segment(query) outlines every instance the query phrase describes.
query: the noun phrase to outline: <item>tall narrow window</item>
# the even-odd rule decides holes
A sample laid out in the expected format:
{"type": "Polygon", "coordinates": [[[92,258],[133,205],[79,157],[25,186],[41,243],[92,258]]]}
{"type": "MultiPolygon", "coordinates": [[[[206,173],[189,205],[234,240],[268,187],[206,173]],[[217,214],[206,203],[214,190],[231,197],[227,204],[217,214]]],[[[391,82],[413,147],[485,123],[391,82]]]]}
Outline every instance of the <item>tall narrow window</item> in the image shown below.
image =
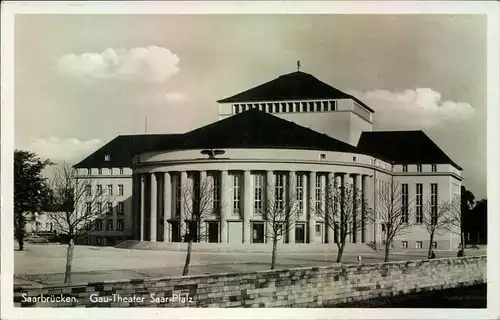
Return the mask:
{"type": "Polygon", "coordinates": [[[408,166],[406,165],[402,165],[402,171],[404,172],[408,172],[408,166]]]}
{"type": "Polygon", "coordinates": [[[97,196],[98,195],[102,195],[103,191],[102,189],[102,185],[98,184],[96,187],[97,196]]]}
{"type": "Polygon", "coordinates": [[[402,209],[401,207],[402,213],[401,217],[402,223],[408,223],[409,218],[408,213],[408,184],[402,184],[402,197],[401,201],[402,209]]]}
{"type": "Polygon", "coordinates": [[[119,174],[122,175],[124,174],[124,169],[123,168],[119,168],[119,174]]]}
{"type": "Polygon", "coordinates": [[[324,101],[322,102],[323,106],[323,110],[324,112],[328,111],[328,102],[326,101],[324,101]]]}
{"type": "Polygon", "coordinates": [[[315,187],[316,192],[315,199],[315,204],[316,212],[320,212],[322,208],[321,203],[322,195],[322,191],[321,176],[319,175],[316,176],[315,187]]]}
{"type": "Polygon", "coordinates": [[[89,167],[87,170],[87,175],[91,175],[91,170],[89,167]]]}
{"type": "Polygon", "coordinates": [[[321,112],[321,102],[319,101],[317,101],[315,102],[316,106],[316,110],[317,112],[321,112]]]}
{"type": "Polygon", "coordinates": [[[233,212],[235,213],[239,213],[240,211],[240,176],[238,175],[233,175],[233,212]]]}
{"type": "Polygon", "coordinates": [[[98,168],[98,175],[102,175],[102,168],[98,168]]]}
{"type": "Polygon", "coordinates": [[[89,214],[91,213],[92,209],[92,204],[91,202],[87,202],[86,205],[86,213],[89,214]]]}
{"type": "Polygon", "coordinates": [[[113,206],[112,202],[108,202],[107,205],[107,214],[113,214],[113,206]]]}
{"type": "Polygon", "coordinates": [[[423,165],[419,164],[417,166],[417,172],[422,172],[422,166],[423,165]]]}
{"type": "Polygon", "coordinates": [[[310,112],[314,112],[314,102],[310,102],[308,103],[309,105],[309,110],[310,112]]]}
{"type": "Polygon", "coordinates": [[[262,211],[263,203],[262,204],[263,196],[263,186],[264,176],[260,174],[255,174],[254,177],[254,213],[258,213],[262,211]]]}
{"type": "Polygon", "coordinates": [[[237,103],[235,106],[234,104],[234,113],[237,114],[240,112],[240,107],[237,103]]]}
{"type": "Polygon", "coordinates": [[[295,112],[300,112],[300,103],[299,102],[295,102],[295,112]]]}
{"type": "Polygon", "coordinates": [[[437,208],[438,190],[438,185],[437,183],[433,183],[429,186],[431,186],[431,224],[435,225],[437,224],[438,206],[437,208]]]}
{"type": "Polygon", "coordinates": [[[86,194],[89,198],[90,197],[92,193],[91,188],[91,184],[87,184],[85,187],[86,194]]]}
{"type": "Polygon", "coordinates": [[[277,174],[276,177],[275,189],[276,197],[276,207],[279,211],[280,210],[284,208],[284,178],[285,178],[284,174],[277,174]]]}
{"type": "Polygon", "coordinates": [[[303,211],[304,205],[304,201],[303,197],[304,193],[304,175],[302,174],[297,174],[296,179],[296,190],[298,205],[299,213],[302,213],[303,211]]]}
{"type": "Polygon", "coordinates": [[[213,209],[216,213],[219,209],[220,205],[220,188],[219,177],[216,173],[212,176],[213,180],[213,209]]]}
{"type": "Polygon", "coordinates": [[[117,205],[117,214],[119,215],[123,215],[124,213],[124,202],[120,201],[122,202],[118,202],[117,205]]]}
{"type": "Polygon", "coordinates": [[[108,186],[107,184],[107,195],[109,196],[113,195],[113,185],[109,184],[108,186]]]}
{"type": "Polygon", "coordinates": [[[330,104],[330,111],[336,111],[337,107],[337,102],[335,101],[331,101],[330,104]]]}
{"type": "Polygon", "coordinates": [[[422,205],[423,199],[423,185],[421,184],[416,184],[416,222],[417,224],[421,224],[423,219],[422,205]]]}
{"type": "Polygon", "coordinates": [[[119,186],[118,184],[118,194],[119,196],[123,196],[124,192],[124,187],[121,183],[119,186]]]}
{"type": "Polygon", "coordinates": [[[431,171],[433,172],[437,172],[437,165],[436,164],[432,164],[431,167],[431,171]]]}
{"type": "Polygon", "coordinates": [[[302,112],[307,112],[307,102],[302,102],[302,112]]]}

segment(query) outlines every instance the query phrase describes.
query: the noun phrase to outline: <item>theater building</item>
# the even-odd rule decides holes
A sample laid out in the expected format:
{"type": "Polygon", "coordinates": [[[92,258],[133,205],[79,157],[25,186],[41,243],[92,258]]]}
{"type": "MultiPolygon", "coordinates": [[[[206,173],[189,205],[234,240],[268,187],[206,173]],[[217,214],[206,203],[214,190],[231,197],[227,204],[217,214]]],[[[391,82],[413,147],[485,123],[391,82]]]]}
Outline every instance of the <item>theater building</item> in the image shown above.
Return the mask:
{"type": "MultiPolygon", "coordinates": [[[[281,202],[288,196],[296,197],[299,213],[296,225],[280,240],[285,243],[334,243],[334,232],[314,212],[314,208],[324,208],[329,180],[360,191],[368,206],[373,208],[377,202],[379,190],[385,185],[396,184],[401,188],[402,198],[412,206],[410,213],[417,224],[395,240],[393,246],[404,248],[427,248],[429,236],[422,224],[425,203],[437,207],[440,201],[450,200],[460,195],[461,169],[423,131],[371,131],[375,112],[359,100],[334,88],[311,75],[297,71],[219,101],[219,121],[182,134],[144,135],[119,136],[76,165],[81,179],[114,179],[122,181],[124,198],[132,198],[123,209],[123,226],[112,242],[128,239],[147,241],[179,242],[192,222],[184,218],[189,207],[182,204],[187,190],[200,190],[202,185],[210,190],[209,202],[212,212],[205,217],[198,228],[203,235],[200,241],[218,243],[260,243],[268,241],[265,236],[269,226],[258,213],[267,197],[278,194],[281,202]],[[125,168],[122,176],[104,177],[98,174],[102,168],[125,168]]],[[[381,243],[384,238],[385,224],[379,216],[373,221],[362,221],[362,227],[347,240],[352,243],[381,243]]],[[[459,247],[459,237],[449,232],[443,232],[435,236],[435,249],[453,249],[459,247]]],[[[93,237],[110,237],[104,233],[89,236],[89,243],[95,244],[93,237]]]]}

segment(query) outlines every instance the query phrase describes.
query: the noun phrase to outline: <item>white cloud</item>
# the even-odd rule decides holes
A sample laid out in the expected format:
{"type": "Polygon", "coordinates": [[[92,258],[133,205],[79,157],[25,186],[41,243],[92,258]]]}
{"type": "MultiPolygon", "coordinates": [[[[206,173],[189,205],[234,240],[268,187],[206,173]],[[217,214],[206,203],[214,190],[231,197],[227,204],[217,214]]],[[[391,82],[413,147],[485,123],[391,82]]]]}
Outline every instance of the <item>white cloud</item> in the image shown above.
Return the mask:
{"type": "Polygon", "coordinates": [[[75,138],[69,138],[61,139],[56,137],[52,137],[48,139],[33,139],[24,145],[22,149],[25,149],[34,152],[43,159],[49,159],[54,162],[66,161],[69,162],[74,162],[82,160],[103,145],[103,142],[99,139],[93,139],[85,141],[81,141],[75,138]]]}
{"type": "Polygon", "coordinates": [[[400,92],[393,92],[385,90],[377,90],[365,92],[350,92],[350,94],[356,97],[375,110],[374,119],[374,126],[378,129],[411,129],[430,128],[442,123],[469,119],[474,113],[474,109],[471,105],[467,103],[448,101],[443,101],[440,93],[428,88],[417,88],[416,90],[410,89],[400,92]]]}
{"type": "Polygon", "coordinates": [[[146,48],[140,47],[129,49],[121,49],[117,50],[110,48],[101,53],[66,54],[59,59],[57,64],[57,68],[60,74],[71,77],[82,78],[107,79],[136,80],[147,82],[162,82],[176,74],[179,70],[178,64],[180,60],[178,56],[165,48],[155,46],[151,46],[146,48]]]}
{"type": "Polygon", "coordinates": [[[183,103],[189,101],[189,97],[186,95],[182,93],[178,92],[162,92],[155,94],[151,95],[143,96],[139,98],[139,102],[146,104],[153,104],[174,103],[172,104],[183,103]]]}

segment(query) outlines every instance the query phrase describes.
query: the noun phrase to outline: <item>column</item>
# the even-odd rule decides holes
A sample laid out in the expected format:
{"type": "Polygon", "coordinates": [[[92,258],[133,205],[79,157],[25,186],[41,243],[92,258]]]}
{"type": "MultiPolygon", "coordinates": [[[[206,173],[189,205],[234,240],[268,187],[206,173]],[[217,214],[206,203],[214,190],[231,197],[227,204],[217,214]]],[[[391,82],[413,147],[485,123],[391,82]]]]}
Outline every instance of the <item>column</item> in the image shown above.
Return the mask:
{"type": "Polygon", "coordinates": [[[313,243],[316,242],[315,231],[316,221],[314,211],[315,213],[316,199],[316,172],[311,171],[309,175],[308,188],[309,186],[309,199],[308,228],[308,235],[309,243],[313,243]]]}
{"type": "Polygon", "coordinates": [[[363,174],[362,179],[362,217],[361,221],[362,225],[361,230],[361,240],[362,244],[367,242],[366,231],[367,223],[370,219],[367,218],[367,211],[369,210],[368,197],[368,182],[369,176],[363,174]]]}
{"type": "Polygon", "coordinates": [[[199,213],[200,215],[198,219],[199,224],[199,242],[204,242],[202,243],[208,242],[208,236],[207,231],[208,233],[207,223],[205,220],[211,216],[211,207],[209,206],[211,202],[206,202],[212,196],[208,194],[205,194],[211,190],[208,185],[207,175],[207,171],[199,171],[199,181],[194,183],[198,183],[197,189],[195,185],[195,190],[199,190],[199,193],[196,195],[198,202],[202,207],[198,208],[199,213]]]}
{"type": "MultiPolygon", "coordinates": [[[[349,204],[346,200],[346,198],[344,190],[348,190],[349,185],[350,175],[349,173],[343,173],[342,176],[342,183],[341,181],[342,190],[341,195],[342,199],[340,200],[341,206],[340,210],[339,223],[341,228],[346,228],[346,218],[344,218],[344,212],[346,211],[343,207],[349,204]]],[[[346,238],[346,242],[350,241],[349,240],[347,235],[346,238]]],[[[342,233],[341,236],[343,236],[342,233]]]]}
{"type": "Polygon", "coordinates": [[[146,203],[145,194],[145,185],[146,187],[145,180],[146,179],[145,175],[140,175],[140,220],[140,241],[144,241],[145,221],[145,207],[146,203]]]}
{"type": "Polygon", "coordinates": [[[373,240],[376,245],[378,251],[379,245],[379,231],[378,233],[379,217],[377,207],[379,205],[378,201],[379,203],[378,196],[379,198],[378,192],[379,192],[377,184],[377,177],[375,173],[371,182],[372,182],[373,188],[373,200],[375,211],[373,219],[373,240]]]}
{"type": "Polygon", "coordinates": [[[184,196],[183,196],[187,189],[188,185],[188,181],[187,172],[183,170],[180,174],[180,195],[179,222],[180,235],[181,239],[180,240],[182,243],[187,232],[186,220],[187,216],[185,215],[189,214],[185,209],[186,204],[185,201],[184,196]]]}
{"type": "Polygon", "coordinates": [[[295,243],[295,225],[298,218],[301,214],[299,211],[296,190],[296,171],[289,171],[288,176],[288,198],[286,203],[288,203],[290,209],[289,214],[292,214],[291,221],[287,227],[287,239],[288,243],[295,243]]]}
{"type": "Polygon", "coordinates": [[[150,182],[151,186],[150,190],[150,241],[152,242],[156,242],[157,238],[157,215],[158,217],[157,203],[158,199],[157,198],[157,177],[155,173],[151,173],[153,174],[150,174],[150,182]]]}
{"type": "Polygon", "coordinates": [[[341,197],[342,193],[341,192],[343,184],[343,178],[342,174],[335,174],[334,177],[335,181],[334,185],[336,189],[334,193],[334,200],[335,204],[334,208],[335,212],[334,220],[336,221],[336,226],[334,229],[334,239],[340,240],[340,228],[339,230],[340,224],[339,224],[341,213],[341,209],[342,201],[341,197]]]}
{"type": "Polygon", "coordinates": [[[139,238],[139,227],[138,229],[139,223],[139,211],[140,211],[138,206],[139,200],[140,195],[138,187],[139,178],[137,174],[133,174],[132,177],[132,224],[133,236],[133,240],[138,240],[139,238]]]}
{"type": "Polygon", "coordinates": [[[163,179],[163,199],[164,221],[164,235],[163,242],[171,242],[171,235],[169,222],[168,220],[172,218],[172,189],[171,176],[169,172],[165,172],[163,179]]]}
{"type": "Polygon", "coordinates": [[[221,243],[228,243],[228,224],[227,220],[230,215],[230,211],[231,205],[230,207],[229,186],[229,178],[228,171],[224,170],[225,171],[221,171],[220,186],[220,206],[219,204],[220,210],[220,235],[221,243]]]}
{"type": "MultiPolygon", "coordinates": [[[[266,193],[264,209],[268,211],[270,210],[269,207],[274,205],[274,201],[273,196],[275,196],[275,182],[274,175],[273,171],[267,171],[266,174],[266,187],[265,191],[266,193]]],[[[265,222],[265,229],[264,233],[265,235],[265,242],[267,242],[269,237],[272,235],[272,225],[269,218],[265,222]]]]}
{"type": "Polygon", "coordinates": [[[334,228],[333,220],[334,211],[333,213],[334,207],[334,199],[333,199],[335,192],[334,188],[335,184],[335,176],[333,172],[329,172],[327,176],[325,188],[325,204],[326,208],[325,221],[325,231],[327,234],[327,243],[334,243],[334,228]]]}
{"type": "Polygon", "coordinates": [[[250,218],[252,207],[252,193],[253,193],[251,180],[252,176],[250,170],[245,170],[243,177],[244,182],[243,195],[243,243],[250,243],[251,238],[250,229],[250,218]]]}
{"type": "Polygon", "coordinates": [[[362,202],[360,201],[362,194],[362,190],[361,174],[354,174],[354,187],[353,198],[355,206],[354,216],[353,222],[354,224],[353,235],[355,235],[353,238],[353,243],[361,243],[361,223],[362,206],[361,208],[362,202]]]}

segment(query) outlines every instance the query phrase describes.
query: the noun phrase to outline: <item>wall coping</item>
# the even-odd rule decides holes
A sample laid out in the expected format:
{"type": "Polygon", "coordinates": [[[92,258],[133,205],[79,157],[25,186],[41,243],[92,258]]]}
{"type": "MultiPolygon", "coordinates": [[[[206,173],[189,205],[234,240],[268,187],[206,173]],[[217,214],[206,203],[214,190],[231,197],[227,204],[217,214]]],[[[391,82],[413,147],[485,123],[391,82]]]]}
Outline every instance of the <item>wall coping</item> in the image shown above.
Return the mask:
{"type": "Polygon", "coordinates": [[[144,283],[166,281],[176,281],[183,280],[185,281],[201,279],[217,279],[227,277],[246,276],[263,274],[281,273],[303,271],[314,271],[334,269],[344,270],[351,269],[356,269],[366,267],[380,267],[396,265],[412,265],[420,263],[436,263],[433,261],[448,261],[449,264],[451,261],[470,260],[478,260],[487,259],[486,255],[477,256],[454,257],[419,260],[412,260],[354,264],[335,264],[328,266],[306,267],[290,268],[270,270],[264,270],[248,272],[240,272],[218,273],[203,275],[195,275],[168,277],[155,277],[143,279],[111,280],[96,282],[92,282],[68,284],[51,284],[47,285],[41,284],[32,284],[14,285],[14,291],[19,291],[37,289],[67,288],[117,284],[144,283]]]}

